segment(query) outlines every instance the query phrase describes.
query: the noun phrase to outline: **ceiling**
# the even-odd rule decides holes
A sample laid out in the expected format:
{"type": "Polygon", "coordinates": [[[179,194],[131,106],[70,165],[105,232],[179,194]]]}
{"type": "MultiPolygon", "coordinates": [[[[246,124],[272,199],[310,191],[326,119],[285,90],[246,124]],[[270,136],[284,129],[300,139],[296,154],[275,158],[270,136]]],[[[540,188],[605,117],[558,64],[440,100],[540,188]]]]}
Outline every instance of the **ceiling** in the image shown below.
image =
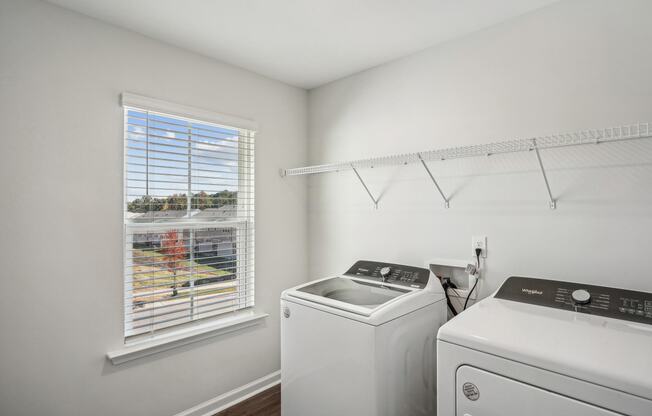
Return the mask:
{"type": "Polygon", "coordinates": [[[479,30],[552,3],[557,0],[196,0],[47,0],[53,3],[142,34],[293,85],[309,89],[415,52],[436,44],[479,30]]]}

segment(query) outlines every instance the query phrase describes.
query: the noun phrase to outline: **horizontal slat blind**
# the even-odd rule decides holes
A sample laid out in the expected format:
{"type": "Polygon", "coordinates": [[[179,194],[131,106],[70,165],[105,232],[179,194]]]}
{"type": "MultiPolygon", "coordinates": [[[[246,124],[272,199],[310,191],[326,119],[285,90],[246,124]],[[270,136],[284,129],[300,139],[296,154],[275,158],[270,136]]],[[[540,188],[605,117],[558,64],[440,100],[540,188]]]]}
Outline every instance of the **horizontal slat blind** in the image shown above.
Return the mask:
{"type": "Polygon", "coordinates": [[[254,305],[254,132],[125,106],[125,270],[124,274],[125,338],[153,332],[169,327],[250,307],[254,305]]]}

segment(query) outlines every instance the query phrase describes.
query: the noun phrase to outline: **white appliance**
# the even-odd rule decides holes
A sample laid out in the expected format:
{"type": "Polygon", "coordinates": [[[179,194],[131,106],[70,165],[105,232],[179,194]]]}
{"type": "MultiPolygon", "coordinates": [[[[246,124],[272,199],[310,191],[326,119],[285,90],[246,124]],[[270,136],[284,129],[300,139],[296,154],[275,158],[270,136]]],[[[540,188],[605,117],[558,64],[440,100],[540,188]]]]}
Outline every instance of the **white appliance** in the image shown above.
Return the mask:
{"type": "Polygon", "coordinates": [[[652,294],[627,290],[565,282],[511,276],[492,297],[483,300],[441,327],[437,337],[438,416],[549,416],[553,415],[594,416],[620,415],[637,416],[652,416],[652,294]]]}
{"type": "Polygon", "coordinates": [[[435,410],[436,332],[446,318],[446,304],[443,290],[437,278],[426,269],[371,261],[357,261],[344,275],[317,280],[285,291],[281,295],[281,322],[282,416],[363,416],[432,415],[435,410]]]}

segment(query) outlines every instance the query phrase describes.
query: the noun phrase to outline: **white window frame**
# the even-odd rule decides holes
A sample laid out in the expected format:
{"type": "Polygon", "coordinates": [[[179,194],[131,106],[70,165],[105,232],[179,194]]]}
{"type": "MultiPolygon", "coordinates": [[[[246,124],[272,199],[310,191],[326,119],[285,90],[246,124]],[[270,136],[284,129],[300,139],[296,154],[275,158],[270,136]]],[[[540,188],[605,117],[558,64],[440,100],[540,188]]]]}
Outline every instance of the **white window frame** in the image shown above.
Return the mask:
{"type": "MultiPolygon", "coordinates": [[[[125,324],[124,333],[126,347],[108,354],[110,359],[115,363],[123,362],[164,349],[168,349],[167,344],[183,345],[194,340],[204,339],[206,335],[212,336],[235,329],[248,326],[267,316],[265,313],[251,309],[247,309],[180,324],[161,330],[156,331],[154,336],[150,336],[146,339],[140,335],[128,337],[127,319],[122,319],[125,324]]],[[[123,93],[121,97],[122,107],[138,109],[170,116],[227,126],[233,128],[246,130],[253,133],[257,130],[257,125],[254,121],[188,106],[176,104],[131,93],[123,93]]],[[[249,226],[250,220],[226,222],[222,221],[208,225],[217,228],[233,225],[237,230],[249,226]]],[[[127,198],[126,193],[127,181],[126,169],[127,165],[127,150],[125,145],[123,176],[123,204],[122,209],[126,214],[127,198]]],[[[252,243],[251,249],[244,254],[250,259],[253,273],[254,251],[252,243]]],[[[123,248],[128,245],[127,222],[125,221],[124,229],[123,248]]],[[[126,270],[128,259],[126,253],[123,258],[123,271],[126,270]]],[[[128,287],[123,273],[126,295],[128,287]]],[[[127,299],[122,310],[127,311],[127,299]]],[[[237,204],[239,213],[242,204],[237,204]]],[[[253,175],[253,155],[251,155],[253,175]]],[[[238,255],[237,263],[242,260],[238,255]]],[[[192,226],[201,226],[199,222],[192,226]]],[[[169,222],[165,226],[172,226],[169,222]]]]}

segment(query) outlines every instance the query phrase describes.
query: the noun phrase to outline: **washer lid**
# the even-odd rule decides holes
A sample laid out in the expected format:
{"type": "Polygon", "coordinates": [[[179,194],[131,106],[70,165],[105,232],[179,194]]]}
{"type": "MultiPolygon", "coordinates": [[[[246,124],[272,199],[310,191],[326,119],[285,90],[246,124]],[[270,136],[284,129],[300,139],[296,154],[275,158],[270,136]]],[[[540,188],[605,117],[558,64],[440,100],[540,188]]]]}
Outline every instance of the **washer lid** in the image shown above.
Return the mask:
{"type": "Polygon", "coordinates": [[[366,316],[371,315],[377,308],[413,291],[397,287],[369,282],[346,277],[333,277],[299,287],[291,294],[292,296],[366,316]]]}

